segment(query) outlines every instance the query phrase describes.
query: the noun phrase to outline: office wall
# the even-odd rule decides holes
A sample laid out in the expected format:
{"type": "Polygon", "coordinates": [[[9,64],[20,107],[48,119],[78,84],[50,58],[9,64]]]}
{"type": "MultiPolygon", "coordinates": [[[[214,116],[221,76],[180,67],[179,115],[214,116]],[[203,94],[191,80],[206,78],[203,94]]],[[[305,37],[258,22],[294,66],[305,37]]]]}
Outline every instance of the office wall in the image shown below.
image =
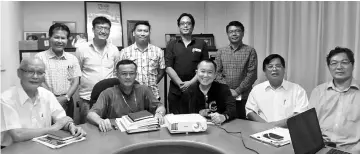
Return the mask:
{"type": "Polygon", "coordinates": [[[17,77],[16,69],[19,67],[19,54],[18,41],[22,38],[23,24],[23,15],[21,11],[22,9],[22,2],[8,1],[0,1],[1,19],[0,37],[1,55],[1,93],[10,87],[15,85],[19,85],[19,80],[17,77]]]}

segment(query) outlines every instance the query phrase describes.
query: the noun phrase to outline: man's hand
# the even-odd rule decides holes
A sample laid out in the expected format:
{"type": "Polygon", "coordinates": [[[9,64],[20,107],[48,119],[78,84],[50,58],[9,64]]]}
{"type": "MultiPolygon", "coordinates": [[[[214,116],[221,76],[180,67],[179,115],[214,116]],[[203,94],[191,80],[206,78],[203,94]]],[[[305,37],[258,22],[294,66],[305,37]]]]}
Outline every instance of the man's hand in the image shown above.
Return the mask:
{"type": "Polygon", "coordinates": [[[101,119],[99,123],[98,122],[98,126],[101,132],[106,132],[112,130],[112,127],[109,119],[101,119]]]}
{"type": "Polygon", "coordinates": [[[159,121],[159,125],[163,125],[164,123],[164,118],[162,114],[160,113],[156,113],[155,116],[158,120],[159,121]]]}
{"type": "Polygon", "coordinates": [[[68,122],[73,121],[70,117],[66,116],[67,117],[64,117],[56,121],[56,123],[54,125],[57,131],[58,130],[59,130],[63,128],[68,122]]]}
{"type": "Polygon", "coordinates": [[[234,89],[230,89],[231,93],[233,97],[237,97],[239,95],[234,89]]]}
{"type": "Polygon", "coordinates": [[[191,85],[191,81],[185,81],[184,83],[180,88],[182,92],[186,91],[189,86],[191,85]]]}
{"type": "Polygon", "coordinates": [[[215,113],[212,113],[208,115],[211,117],[211,120],[214,124],[219,125],[221,124],[226,120],[225,115],[217,113],[216,111],[215,113]]]}
{"type": "Polygon", "coordinates": [[[69,130],[72,135],[76,137],[80,137],[78,138],[85,136],[86,136],[86,132],[80,127],[75,126],[72,122],[69,127],[69,130]]]}
{"type": "Polygon", "coordinates": [[[208,117],[209,115],[210,109],[203,109],[199,111],[199,114],[204,117],[208,117]]]}
{"type": "Polygon", "coordinates": [[[59,103],[63,106],[67,104],[67,102],[68,102],[66,97],[64,96],[58,96],[60,97],[56,97],[59,103]]]}

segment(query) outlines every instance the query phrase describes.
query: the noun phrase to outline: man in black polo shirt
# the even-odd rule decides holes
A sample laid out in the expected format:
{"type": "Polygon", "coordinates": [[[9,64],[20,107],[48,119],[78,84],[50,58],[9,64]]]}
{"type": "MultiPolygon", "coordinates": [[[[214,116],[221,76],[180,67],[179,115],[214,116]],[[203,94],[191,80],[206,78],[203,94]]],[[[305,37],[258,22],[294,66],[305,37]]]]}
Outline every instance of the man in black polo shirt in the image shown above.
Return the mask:
{"type": "Polygon", "coordinates": [[[202,40],[198,40],[191,37],[195,25],[195,21],[192,15],[187,13],[183,13],[177,20],[177,24],[179,28],[181,39],[172,41],[168,43],[165,54],[166,73],[170,76],[171,80],[170,85],[168,96],[169,106],[169,113],[179,114],[180,113],[187,113],[187,107],[182,105],[181,105],[180,101],[184,91],[192,84],[194,84],[197,80],[195,76],[195,71],[198,63],[202,60],[209,58],[206,43],[202,40]]]}

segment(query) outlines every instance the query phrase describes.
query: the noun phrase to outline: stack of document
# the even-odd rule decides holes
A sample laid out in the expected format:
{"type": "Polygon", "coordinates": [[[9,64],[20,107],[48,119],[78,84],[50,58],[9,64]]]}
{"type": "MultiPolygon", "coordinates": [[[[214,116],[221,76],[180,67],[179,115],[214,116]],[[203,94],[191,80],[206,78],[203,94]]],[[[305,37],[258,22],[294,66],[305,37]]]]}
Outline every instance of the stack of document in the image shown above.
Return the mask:
{"type": "Polygon", "coordinates": [[[159,130],[160,128],[159,123],[157,118],[153,116],[150,116],[146,118],[141,118],[142,120],[133,121],[131,117],[130,119],[129,115],[125,115],[120,118],[116,118],[116,120],[115,121],[120,131],[125,131],[128,133],[132,133],[148,131],[159,130]]]}
{"type": "Polygon", "coordinates": [[[82,141],[86,139],[85,137],[80,137],[82,138],[75,137],[71,135],[69,134],[71,133],[67,133],[60,131],[56,132],[52,132],[46,135],[38,137],[31,139],[34,141],[42,144],[54,149],[63,147],[64,146],[77,142],[82,141]]]}

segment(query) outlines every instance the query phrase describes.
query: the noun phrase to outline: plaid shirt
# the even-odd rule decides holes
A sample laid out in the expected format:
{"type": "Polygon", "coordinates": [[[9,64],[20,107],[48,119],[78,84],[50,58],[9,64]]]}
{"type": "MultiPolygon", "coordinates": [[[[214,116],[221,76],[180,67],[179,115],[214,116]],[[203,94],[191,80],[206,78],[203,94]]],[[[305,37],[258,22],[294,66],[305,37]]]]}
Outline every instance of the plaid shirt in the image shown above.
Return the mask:
{"type": "Polygon", "coordinates": [[[34,56],[37,57],[43,61],[45,65],[45,81],[47,85],[50,89],[49,90],[56,95],[61,95],[66,94],[69,89],[71,86],[71,79],[77,77],[81,76],[81,72],[78,60],[75,56],[69,53],[63,52],[62,56],[59,57],[55,55],[55,53],[50,49],[47,50],[39,53],[34,56]]]}
{"type": "Polygon", "coordinates": [[[247,97],[251,90],[254,83],[257,79],[257,55],[255,49],[247,45],[243,44],[238,47],[237,49],[233,49],[231,45],[225,47],[218,50],[215,61],[218,67],[217,75],[217,79],[219,82],[227,84],[230,88],[235,90],[236,92],[244,97],[247,97]]]}
{"type": "Polygon", "coordinates": [[[156,69],[165,69],[165,66],[164,53],[162,49],[151,44],[148,44],[148,47],[143,51],[141,51],[137,46],[135,42],[134,44],[121,50],[119,60],[125,59],[129,59],[133,61],[137,64],[137,73],[136,80],[141,84],[149,86],[152,90],[152,91],[156,98],[160,98],[159,91],[159,90],[157,86],[157,80],[158,70],[156,69]]]}

